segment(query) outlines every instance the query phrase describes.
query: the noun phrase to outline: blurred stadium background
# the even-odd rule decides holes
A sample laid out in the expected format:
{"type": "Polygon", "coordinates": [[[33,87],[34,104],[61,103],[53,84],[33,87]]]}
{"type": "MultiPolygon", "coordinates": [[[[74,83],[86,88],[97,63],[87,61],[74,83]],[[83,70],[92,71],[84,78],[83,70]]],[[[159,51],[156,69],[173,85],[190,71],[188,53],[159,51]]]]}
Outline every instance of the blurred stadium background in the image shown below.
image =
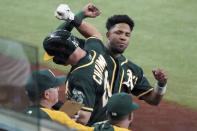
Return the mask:
{"type": "MultiPolygon", "coordinates": [[[[169,77],[167,93],[164,98],[164,101],[183,106],[194,111],[194,114],[197,110],[197,79],[197,60],[196,62],[197,55],[196,51],[197,47],[197,19],[196,15],[197,9],[197,0],[147,0],[123,0],[121,1],[113,0],[52,0],[1,0],[0,3],[0,59],[0,86],[0,106],[20,111],[30,104],[24,92],[24,85],[26,76],[31,72],[37,69],[41,66],[47,67],[66,73],[68,72],[70,67],[57,66],[51,62],[44,62],[43,59],[44,51],[42,46],[42,42],[45,36],[56,28],[62,21],[57,20],[54,16],[54,12],[57,6],[61,3],[67,3],[75,14],[85,5],[90,2],[95,4],[103,12],[97,19],[85,19],[89,22],[96,26],[103,35],[104,37],[106,32],[105,23],[108,17],[114,14],[128,14],[135,22],[135,26],[132,35],[130,45],[125,52],[125,56],[143,68],[145,74],[153,85],[155,83],[151,70],[155,68],[164,68],[168,73],[169,77]]],[[[76,35],[81,36],[76,30],[73,31],[76,35]]],[[[197,117],[193,119],[197,124],[197,117]]],[[[179,108],[173,108],[176,110],[179,108]]]]}

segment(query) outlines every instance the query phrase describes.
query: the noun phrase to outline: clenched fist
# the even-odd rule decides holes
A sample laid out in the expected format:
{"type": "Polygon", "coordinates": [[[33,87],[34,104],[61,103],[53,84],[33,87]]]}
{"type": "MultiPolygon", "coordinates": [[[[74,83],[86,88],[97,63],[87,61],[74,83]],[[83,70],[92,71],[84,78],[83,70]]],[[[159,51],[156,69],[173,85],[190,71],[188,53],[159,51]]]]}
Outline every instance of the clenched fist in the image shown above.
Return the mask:
{"type": "Polygon", "coordinates": [[[153,69],[152,71],[155,78],[159,83],[163,83],[163,84],[167,83],[168,78],[168,74],[164,71],[166,70],[160,69],[155,70],[153,69]]]}
{"type": "Polygon", "coordinates": [[[96,6],[91,3],[90,3],[86,5],[82,10],[85,16],[87,17],[94,18],[100,15],[101,13],[101,12],[96,6]]]}

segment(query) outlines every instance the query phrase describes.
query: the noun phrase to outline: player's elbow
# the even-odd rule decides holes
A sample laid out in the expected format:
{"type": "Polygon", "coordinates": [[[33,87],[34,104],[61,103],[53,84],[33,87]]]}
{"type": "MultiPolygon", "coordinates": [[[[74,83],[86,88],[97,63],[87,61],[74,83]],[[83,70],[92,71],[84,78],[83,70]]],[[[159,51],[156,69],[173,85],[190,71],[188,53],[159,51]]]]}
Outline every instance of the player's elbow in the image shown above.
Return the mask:
{"type": "Polygon", "coordinates": [[[154,92],[153,90],[151,94],[150,92],[150,94],[145,96],[144,99],[148,104],[155,106],[159,105],[159,104],[161,101],[163,96],[161,95],[159,95],[155,93],[154,92]]]}
{"type": "Polygon", "coordinates": [[[146,100],[145,98],[146,103],[151,104],[149,105],[155,106],[159,105],[159,104],[161,100],[161,99],[154,98],[154,100],[152,97],[152,99],[149,97],[148,96],[146,100]]]}

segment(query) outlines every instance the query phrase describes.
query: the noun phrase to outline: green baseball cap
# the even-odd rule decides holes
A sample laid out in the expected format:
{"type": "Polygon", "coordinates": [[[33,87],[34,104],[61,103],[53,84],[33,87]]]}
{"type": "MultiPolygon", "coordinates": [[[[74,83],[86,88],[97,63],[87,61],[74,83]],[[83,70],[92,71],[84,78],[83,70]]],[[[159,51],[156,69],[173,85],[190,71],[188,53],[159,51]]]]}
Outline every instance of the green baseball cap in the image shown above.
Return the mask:
{"type": "Polygon", "coordinates": [[[108,112],[113,116],[122,116],[130,114],[131,112],[139,108],[139,105],[136,103],[132,101],[132,97],[129,94],[125,93],[121,92],[123,93],[119,93],[113,94],[111,98],[109,98],[108,102],[106,107],[108,112]]]}
{"type": "Polygon", "coordinates": [[[31,73],[27,80],[27,82],[25,88],[29,97],[33,100],[40,95],[46,90],[48,89],[57,87],[65,83],[66,79],[66,76],[57,76],[57,77],[53,74],[51,70],[47,69],[41,69],[36,71],[32,73],[31,73]]]}

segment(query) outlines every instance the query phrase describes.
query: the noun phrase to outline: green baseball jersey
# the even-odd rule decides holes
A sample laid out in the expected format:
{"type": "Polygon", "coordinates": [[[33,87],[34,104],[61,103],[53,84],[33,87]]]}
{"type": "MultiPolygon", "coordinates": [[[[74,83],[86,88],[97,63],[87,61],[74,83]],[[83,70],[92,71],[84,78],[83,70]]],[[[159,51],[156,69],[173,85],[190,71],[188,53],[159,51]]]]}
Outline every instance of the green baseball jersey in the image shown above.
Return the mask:
{"type": "Polygon", "coordinates": [[[51,120],[51,119],[47,113],[40,108],[44,108],[43,107],[39,105],[37,106],[33,105],[35,106],[31,106],[29,107],[23,111],[23,114],[25,114],[32,117],[42,118],[46,119],[51,120]]]}
{"type": "Polygon", "coordinates": [[[122,128],[115,126],[110,123],[110,121],[103,121],[105,122],[101,122],[94,125],[94,131],[132,131],[125,128],[122,128]]]}
{"type": "Polygon", "coordinates": [[[92,112],[88,125],[91,125],[96,122],[106,120],[105,109],[105,105],[107,104],[108,98],[113,94],[111,94],[116,70],[116,65],[115,61],[108,53],[106,48],[101,41],[96,38],[91,38],[86,41],[86,42],[83,49],[87,51],[87,55],[79,61],[76,65],[72,67],[70,72],[68,75],[66,83],[66,93],[69,100],[73,100],[77,102],[82,103],[86,106],[81,109],[92,112]]]}
{"type": "Polygon", "coordinates": [[[118,57],[119,65],[122,69],[121,69],[118,77],[120,78],[118,79],[120,80],[116,81],[116,88],[114,88],[113,93],[122,92],[124,92],[131,93],[139,98],[140,99],[144,99],[141,97],[149,93],[153,90],[153,88],[149,83],[145,76],[144,77],[143,71],[140,67],[130,61],[123,56],[118,57]]]}

